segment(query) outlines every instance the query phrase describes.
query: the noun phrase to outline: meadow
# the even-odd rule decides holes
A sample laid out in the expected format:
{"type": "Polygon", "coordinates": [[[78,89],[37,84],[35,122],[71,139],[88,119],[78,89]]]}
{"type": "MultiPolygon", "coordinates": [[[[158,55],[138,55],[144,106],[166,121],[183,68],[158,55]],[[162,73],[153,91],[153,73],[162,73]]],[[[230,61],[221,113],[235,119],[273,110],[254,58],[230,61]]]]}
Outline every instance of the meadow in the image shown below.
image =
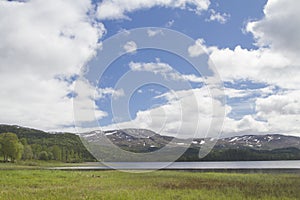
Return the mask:
{"type": "Polygon", "coordinates": [[[109,170],[101,171],[65,171],[53,170],[31,169],[13,169],[8,167],[0,171],[0,200],[4,200],[65,199],[135,199],[203,199],[281,199],[300,199],[300,174],[260,174],[224,173],[173,171],[156,171],[145,173],[134,173],[109,170]]]}

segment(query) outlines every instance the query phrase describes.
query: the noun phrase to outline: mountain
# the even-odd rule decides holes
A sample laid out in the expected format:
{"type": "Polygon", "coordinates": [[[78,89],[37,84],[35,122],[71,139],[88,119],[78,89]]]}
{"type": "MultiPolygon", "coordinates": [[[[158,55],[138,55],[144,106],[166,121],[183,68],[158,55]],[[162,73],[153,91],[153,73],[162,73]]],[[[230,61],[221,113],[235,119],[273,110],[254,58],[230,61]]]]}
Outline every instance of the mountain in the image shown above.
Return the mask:
{"type": "MultiPolygon", "coordinates": [[[[160,135],[152,131],[143,129],[120,129],[122,130],[98,131],[90,132],[85,135],[85,139],[90,143],[102,141],[99,138],[104,137],[108,138],[113,144],[125,150],[137,153],[153,152],[163,147],[168,144],[168,148],[172,149],[173,148],[187,148],[186,152],[177,161],[227,161],[250,160],[293,160],[300,159],[300,137],[281,135],[277,134],[261,135],[253,135],[239,136],[219,139],[218,141],[210,153],[205,157],[201,159],[198,158],[199,151],[203,145],[211,139],[209,138],[204,139],[202,138],[193,139],[192,141],[185,139],[180,139],[168,136],[160,135]]],[[[105,143],[100,145],[105,146],[105,143]]]]}
{"type": "Polygon", "coordinates": [[[170,151],[178,149],[187,149],[183,155],[177,161],[224,161],[247,160],[300,160],[300,137],[282,135],[278,134],[258,135],[253,135],[239,136],[219,139],[213,149],[206,157],[199,159],[198,154],[205,143],[209,142],[210,138],[197,138],[192,140],[175,138],[170,136],[166,136],[158,134],[150,130],[142,129],[125,129],[105,131],[96,130],[80,134],[81,138],[77,135],[70,133],[49,133],[42,131],[18,126],[4,125],[0,125],[0,133],[11,132],[16,133],[19,139],[26,138],[29,145],[33,145],[37,144],[46,149],[57,145],[63,150],[74,153],[81,156],[82,161],[95,161],[94,157],[89,152],[86,147],[93,151],[100,148],[107,152],[98,152],[102,154],[108,153],[113,154],[106,143],[110,142],[124,150],[136,153],[146,153],[153,152],[162,148],[167,145],[170,151]],[[83,145],[84,142],[89,145],[83,145]]]}
{"type": "MultiPolygon", "coordinates": [[[[121,130],[99,131],[94,131],[83,134],[81,134],[82,138],[90,144],[93,143],[101,143],[103,138],[104,137],[108,138],[110,142],[122,149],[133,152],[139,153],[152,152],[161,148],[168,144],[170,147],[184,146],[188,147],[191,143],[187,141],[189,140],[175,138],[173,137],[160,135],[150,130],[142,129],[119,129],[121,130]]],[[[100,145],[107,145],[104,143],[100,145]]]]}
{"type": "Polygon", "coordinates": [[[200,161],[198,160],[207,161],[249,161],[253,160],[257,161],[262,160],[300,160],[300,137],[282,135],[278,134],[270,134],[266,135],[253,135],[239,136],[219,139],[218,141],[212,150],[206,157],[200,159],[196,156],[200,148],[201,150],[201,145],[192,145],[179,160],[182,161],[200,161]]]}
{"type": "Polygon", "coordinates": [[[279,149],[283,148],[292,147],[300,149],[300,137],[282,135],[278,134],[272,134],[267,135],[249,135],[237,137],[224,138],[219,140],[217,144],[217,147],[222,148],[242,148],[247,147],[252,148],[258,150],[268,150],[279,149]]]}
{"type": "MultiPolygon", "coordinates": [[[[119,129],[121,130],[100,131],[102,132],[96,131],[90,132],[85,136],[92,136],[96,133],[100,133],[108,138],[116,145],[125,148],[133,149],[138,147],[142,151],[147,151],[152,148],[157,149],[161,148],[167,144],[170,144],[174,146],[190,146],[194,148],[200,148],[209,138],[205,139],[201,138],[196,138],[191,141],[187,139],[180,139],[169,136],[160,135],[152,131],[144,129],[119,129]]],[[[214,148],[219,149],[241,149],[250,148],[256,150],[270,150],[286,148],[296,148],[300,149],[300,137],[282,135],[278,134],[270,134],[266,135],[249,135],[224,138],[219,139],[214,148]]]]}

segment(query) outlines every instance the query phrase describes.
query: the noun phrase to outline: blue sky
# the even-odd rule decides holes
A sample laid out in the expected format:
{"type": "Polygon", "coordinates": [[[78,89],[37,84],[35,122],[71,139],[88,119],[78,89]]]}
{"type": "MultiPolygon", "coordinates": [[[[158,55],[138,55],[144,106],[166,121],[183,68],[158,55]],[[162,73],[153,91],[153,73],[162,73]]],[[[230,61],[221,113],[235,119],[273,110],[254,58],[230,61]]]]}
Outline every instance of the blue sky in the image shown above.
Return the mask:
{"type": "MultiPolygon", "coordinates": [[[[251,34],[244,31],[247,22],[263,18],[263,9],[266,1],[225,1],[211,1],[210,9],[206,12],[200,15],[180,9],[158,7],[154,7],[150,9],[144,9],[134,12],[126,14],[127,19],[107,20],[102,21],[107,30],[107,34],[104,36],[104,40],[122,31],[143,27],[156,27],[169,28],[184,33],[195,40],[201,38],[205,40],[205,45],[210,46],[216,46],[219,48],[228,48],[233,49],[238,45],[247,49],[257,49],[258,47],[254,45],[254,39],[251,34]],[[225,15],[225,22],[217,21],[208,21],[212,12],[216,12],[225,15]]],[[[186,60],[167,52],[156,50],[146,49],[148,50],[139,50],[133,54],[129,53],[121,56],[108,67],[104,75],[100,79],[98,87],[115,87],[116,82],[127,72],[130,71],[129,62],[153,62],[157,59],[164,63],[167,63],[180,73],[185,74],[197,74],[186,60]]],[[[141,87],[133,93],[129,105],[129,110],[131,119],[135,118],[138,111],[143,111],[167,103],[164,99],[155,98],[158,96],[169,91],[168,89],[159,85],[150,84],[141,87]]],[[[234,119],[240,120],[246,115],[250,115],[255,113],[255,106],[254,104],[255,98],[260,96],[259,92],[255,92],[246,96],[233,98],[227,97],[227,104],[232,106],[232,111],[227,115],[234,119]]],[[[264,88],[269,85],[262,82],[255,82],[247,80],[236,80],[233,82],[224,82],[225,87],[241,90],[246,90],[264,88]]],[[[105,111],[108,115],[99,121],[100,126],[110,125],[114,121],[111,106],[111,97],[97,101],[97,105],[105,111]]],[[[194,84],[192,88],[201,88],[204,84],[194,84]]]]}
{"type": "Polygon", "coordinates": [[[110,129],[131,127],[152,129],[162,134],[188,136],[193,131],[201,137],[211,133],[219,133],[223,136],[277,133],[299,136],[300,100],[300,61],[299,56],[300,42],[300,15],[297,9],[300,5],[298,0],[253,0],[230,0],[226,1],[204,0],[105,0],[101,1],[81,0],[75,2],[71,0],[54,0],[47,2],[41,0],[19,1],[0,0],[0,79],[7,83],[0,86],[1,109],[4,114],[0,116],[0,123],[22,125],[49,131],[67,131],[74,132],[95,129],[110,129]],[[158,45],[173,45],[181,55],[165,50],[140,48],[150,41],[158,45]],[[171,34],[166,30],[172,30],[189,38],[185,44],[171,34]],[[133,28],[156,27],[146,28],[143,36],[138,37],[133,28]],[[113,41],[109,47],[105,46],[108,41],[113,41]],[[116,58],[110,62],[110,55],[116,58]],[[97,74],[104,69],[104,74],[97,74]],[[103,66],[109,61],[109,66],[103,66]]]}
{"type": "MultiPolygon", "coordinates": [[[[131,70],[129,66],[129,62],[144,63],[148,63],[157,62],[157,58],[162,63],[168,63],[176,71],[181,74],[194,74],[198,76],[201,76],[193,67],[189,62],[175,54],[166,51],[154,49],[143,49],[131,54],[131,53],[121,56],[107,67],[104,73],[99,80],[98,87],[103,88],[109,87],[114,88],[119,80],[128,72],[131,70]]],[[[149,84],[141,85],[137,85],[133,84],[136,88],[134,92],[130,98],[129,109],[130,115],[133,120],[136,116],[136,113],[140,110],[146,110],[162,104],[167,102],[165,100],[160,98],[155,98],[158,96],[171,90],[165,86],[153,83],[149,80],[149,84]]],[[[113,116],[111,108],[111,97],[109,96],[105,99],[101,99],[97,104],[100,108],[104,108],[104,109],[108,114],[108,116],[99,120],[99,124],[103,126],[111,124],[113,116]]],[[[190,82],[192,88],[200,87],[204,84],[190,82]]],[[[139,77],[142,79],[147,77],[139,77]]],[[[125,95],[131,95],[130,93],[125,95]]]]}
{"type": "Polygon", "coordinates": [[[221,48],[233,48],[238,45],[247,48],[258,48],[253,45],[254,41],[251,34],[244,34],[242,30],[244,29],[247,22],[251,20],[260,19],[263,17],[263,9],[266,1],[252,1],[244,0],[240,1],[232,0],[227,1],[211,1],[211,5],[210,9],[216,10],[217,12],[229,14],[230,16],[225,24],[222,24],[217,21],[207,22],[207,20],[210,16],[211,12],[206,12],[200,15],[196,15],[195,13],[179,9],[171,9],[159,7],[155,7],[150,9],[133,12],[128,14],[129,20],[108,20],[102,21],[108,30],[107,34],[104,38],[112,36],[122,29],[130,29],[142,27],[168,27],[170,22],[173,22],[170,28],[182,32],[195,39],[200,38],[204,38],[208,46],[217,46],[221,48]]]}

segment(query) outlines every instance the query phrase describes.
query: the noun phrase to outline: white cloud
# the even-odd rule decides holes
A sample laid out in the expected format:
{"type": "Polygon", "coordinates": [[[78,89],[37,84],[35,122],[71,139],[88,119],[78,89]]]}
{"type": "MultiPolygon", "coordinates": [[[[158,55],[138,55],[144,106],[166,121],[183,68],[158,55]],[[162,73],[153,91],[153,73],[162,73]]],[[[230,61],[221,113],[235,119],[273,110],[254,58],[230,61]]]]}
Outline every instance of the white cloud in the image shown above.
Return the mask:
{"type": "Polygon", "coordinates": [[[215,48],[213,47],[207,47],[205,44],[205,43],[204,39],[200,38],[196,40],[194,45],[193,45],[188,48],[188,52],[190,57],[195,57],[205,54],[209,53],[215,48]]]}
{"type": "MultiPolygon", "coordinates": [[[[270,86],[260,89],[250,90],[248,89],[240,90],[225,88],[225,94],[230,97],[246,97],[255,94],[260,94],[262,97],[252,97],[257,112],[251,116],[247,115],[243,116],[241,120],[237,120],[226,118],[223,132],[226,136],[250,134],[275,133],[298,135],[299,137],[300,128],[298,120],[300,119],[299,110],[300,106],[298,100],[300,92],[299,87],[300,81],[298,77],[300,77],[300,72],[299,65],[292,60],[286,57],[280,53],[269,48],[261,48],[257,50],[251,50],[243,49],[238,46],[234,50],[226,49],[219,49],[215,48],[211,53],[211,60],[224,81],[246,80],[250,80],[254,82],[264,82],[270,86]],[[274,86],[278,86],[284,88],[286,92],[279,95],[272,91],[274,86]]],[[[240,102],[240,106],[246,105],[240,102]]]]}
{"type": "Polygon", "coordinates": [[[281,87],[286,88],[294,89],[299,88],[300,80],[297,78],[300,76],[300,72],[299,65],[286,57],[280,53],[267,48],[261,48],[257,50],[252,50],[244,49],[238,46],[234,50],[228,49],[219,49],[215,48],[211,51],[210,56],[212,62],[210,64],[216,67],[221,77],[224,81],[230,81],[240,79],[247,79],[252,80],[255,82],[265,82],[271,85],[277,85],[281,87]]]}
{"type": "MultiPolygon", "coordinates": [[[[48,2],[40,0],[33,0],[26,2],[16,2],[0,1],[0,78],[3,84],[0,85],[0,105],[2,113],[0,117],[1,123],[16,124],[40,128],[46,130],[61,130],[66,126],[73,126],[73,111],[72,98],[67,95],[72,93],[74,84],[70,77],[79,73],[82,66],[94,56],[96,50],[101,47],[99,40],[106,31],[104,25],[98,22],[89,14],[94,12],[91,2],[87,0],[74,1],[70,0],[53,0],[48,2]]],[[[299,123],[300,115],[299,106],[300,82],[300,38],[300,22],[299,1],[293,0],[284,1],[268,1],[264,11],[265,15],[263,19],[251,22],[247,26],[247,30],[253,34],[259,48],[251,50],[238,46],[233,49],[212,47],[206,47],[203,39],[198,39],[188,50],[190,57],[200,56],[205,52],[209,53],[214,64],[223,80],[232,81],[239,79],[264,82],[272,86],[256,90],[247,90],[225,89],[228,97],[245,97],[257,92],[264,95],[255,100],[256,114],[243,116],[239,121],[226,117],[223,131],[224,135],[266,133],[282,133],[299,135],[300,129],[299,123]],[[273,85],[284,88],[286,92],[278,94],[272,94],[273,85]]],[[[188,134],[195,120],[200,119],[199,132],[202,137],[210,121],[212,101],[218,106],[219,101],[213,100],[202,88],[184,91],[177,91],[175,96],[170,94],[159,95],[169,100],[167,104],[137,113],[137,118],[131,122],[123,123],[124,126],[133,127],[139,126],[153,129],[158,132],[163,126],[163,133],[172,134],[183,122],[184,130],[181,134],[188,134]],[[191,104],[196,95],[197,104],[191,104]],[[181,114],[187,118],[180,119],[181,114]]],[[[185,9],[200,12],[209,8],[210,0],[130,0],[126,1],[116,0],[104,0],[98,6],[97,15],[98,19],[125,19],[127,13],[156,6],[185,9]]],[[[80,83],[84,91],[95,91],[79,94],[75,97],[80,100],[78,109],[83,113],[78,121],[86,121],[93,120],[92,113],[99,119],[108,115],[95,105],[95,100],[109,96],[116,98],[123,96],[125,92],[111,88],[97,88],[84,81],[80,83]]],[[[137,71],[146,71],[159,74],[166,78],[180,81],[203,82],[202,78],[192,74],[181,74],[175,71],[170,65],[158,61],[151,63],[130,63],[131,69],[137,71]]],[[[212,11],[210,18],[225,24],[227,15],[212,11]]],[[[132,40],[123,47],[127,51],[133,52],[138,46],[132,40]]],[[[150,29],[148,33],[149,37],[153,37],[161,32],[150,29]]],[[[233,108],[227,105],[227,114],[233,108]]]]}
{"type": "Polygon", "coordinates": [[[110,95],[112,98],[117,99],[125,95],[123,89],[118,89],[118,90],[111,88],[97,88],[96,91],[96,95],[95,95],[97,99],[103,98],[108,95],[110,95]]]}
{"type": "MultiPolygon", "coordinates": [[[[150,129],[158,133],[180,137],[190,136],[191,132],[195,131],[195,122],[199,122],[195,137],[205,137],[212,119],[222,119],[222,113],[213,114],[214,109],[222,112],[223,109],[219,101],[211,98],[210,94],[206,87],[201,88],[177,91],[172,91],[158,96],[155,98],[163,98],[167,100],[166,104],[150,109],[137,112],[137,117],[131,121],[111,125],[102,128],[106,130],[118,128],[143,128],[150,129]]],[[[232,109],[228,104],[225,108],[227,116],[224,119],[223,127],[221,137],[228,137],[236,135],[257,134],[277,133],[284,134],[299,135],[300,127],[296,125],[299,123],[300,115],[299,92],[288,93],[266,97],[256,99],[256,108],[257,114],[247,115],[238,120],[227,117],[232,109]]],[[[213,131],[217,131],[213,125],[211,127],[213,131]]]]}
{"type": "MultiPolygon", "coordinates": [[[[239,49],[234,50],[235,57],[240,60],[239,66],[244,66],[241,61],[244,60],[244,63],[249,63],[247,68],[243,69],[249,74],[248,76],[239,69],[239,73],[253,80],[259,80],[285,88],[284,92],[278,94],[274,94],[265,98],[257,98],[256,105],[257,118],[261,119],[267,123],[269,132],[291,134],[299,136],[300,130],[299,122],[300,116],[300,105],[299,101],[300,87],[300,61],[299,57],[300,49],[300,14],[298,10],[300,2],[296,0],[278,1],[280,0],[273,1],[269,0],[264,9],[265,15],[263,19],[248,23],[247,27],[247,31],[251,32],[256,40],[256,43],[259,49],[250,51],[239,49]],[[242,54],[245,56],[238,57],[242,54]]],[[[235,68],[230,68],[234,75],[238,65],[234,61],[235,68]]],[[[218,63],[224,62],[224,60],[218,63]]]]}
{"type": "MultiPolygon", "coordinates": [[[[213,117],[220,117],[219,113],[213,113],[213,111],[222,110],[222,107],[219,101],[212,99],[209,92],[206,88],[198,88],[200,89],[195,89],[176,91],[172,91],[159,96],[158,98],[163,98],[167,100],[166,104],[146,110],[137,112],[137,117],[131,121],[112,125],[107,127],[103,127],[104,129],[125,128],[147,128],[161,134],[170,135],[181,137],[186,137],[195,134],[199,137],[205,137],[210,126],[211,121],[213,117]]],[[[216,127],[213,126],[210,128],[214,129],[216,127]]]]}
{"type": "Polygon", "coordinates": [[[130,35],[130,30],[129,30],[122,28],[117,32],[120,34],[126,35],[126,36],[130,35]]]}
{"type": "Polygon", "coordinates": [[[251,22],[247,26],[247,30],[253,34],[256,39],[259,46],[263,46],[268,45],[274,50],[278,51],[284,55],[291,56],[299,61],[300,45],[299,34],[300,36],[300,13],[298,8],[300,7],[300,2],[296,0],[289,0],[281,1],[277,0],[273,1],[269,0],[265,6],[264,11],[265,17],[261,20],[251,22]]]}
{"type": "MultiPolygon", "coordinates": [[[[253,34],[259,49],[247,49],[237,46],[232,49],[226,48],[206,47],[203,39],[198,39],[193,46],[188,47],[188,52],[191,57],[199,56],[207,52],[211,57],[210,65],[214,65],[224,81],[246,80],[250,80],[254,82],[263,82],[270,86],[261,89],[245,90],[230,89],[226,87],[225,94],[231,98],[238,97],[245,97],[258,93],[262,95],[259,97],[253,97],[254,100],[256,113],[252,115],[247,114],[238,120],[227,117],[225,119],[223,135],[227,136],[247,134],[274,133],[290,134],[299,135],[300,128],[299,123],[299,107],[300,64],[299,53],[300,46],[299,39],[300,31],[299,24],[300,14],[297,9],[300,6],[298,1],[292,0],[285,1],[268,1],[264,11],[265,15],[263,19],[248,23],[247,30],[253,34]],[[285,89],[285,93],[274,94],[274,86],[278,86],[285,89]]],[[[179,102],[171,98],[171,93],[165,96],[169,96],[169,103],[160,107],[139,112],[133,124],[127,123],[128,127],[138,124],[144,127],[153,128],[153,130],[159,130],[162,121],[169,118],[172,120],[167,121],[164,130],[170,134],[180,125],[180,120],[173,116],[178,116],[179,109],[178,105],[184,105],[185,101],[179,102]],[[166,118],[166,113],[170,113],[166,118]]],[[[134,63],[133,67],[137,70],[152,71],[163,75],[169,78],[172,72],[169,65],[160,65],[158,61],[157,63],[134,63]]],[[[230,16],[226,14],[222,14],[215,11],[211,11],[211,15],[209,20],[225,23],[230,16]]],[[[195,112],[183,112],[189,116],[188,120],[194,121],[196,114],[195,110],[202,109],[190,104],[188,108],[195,112]]],[[[210,105],[203,99],[199,98],[200,105],[210,105]]],[[[232,108],[228,105],[226,105],[228,114],[232,108]]],[[[130,11],[125,9],[121,12],[125,17],[125,13],[130,11]]],[[[199,130],[204,130],[203,123],[199,130]]],[[[189,99],[189,95],[182,99],[189,99]]],[[[202,121],[208,123],[207,118],[202,121]]],[[[187,126],[185,130],[190,131],[187,126]]]]}
{"type": "MultiPolygon", "coordinates": [[[[2,114],[0,118],[1,123],[16,124],[39,128],[45,130],[60,130],[65,126],[73,126],[73,114],[72,99],[67,95],[72,92],[73,88],[72,82],[70,77],[79,73],[82,66],[95,54],[95,50],[100,46],[99,40],[105,32],[103,24],[95,22],[93,17],[86,14],[94,9],[89,0],[80,0],[75,2],[71,0],[55,0],[47,2],[40,0],[33,0],[26,2],[16,2],[0,1],[0,79],[6,83],[0,85],[0,93],[2,114]]],[[[104,114],[99,111],[99,116],[104,114]]]]}
{"type": "Polygon", "coordinates": [[[221,49],[214,48],[211,53],[211,58],[224,80],[241,79],[249,79],[260,82],[265,82],[285,88],[292,89],[299,89],[300,64],[299,53],[300,45],[299,41],[300,29],[296,24],[299,24],[300,15],[296,8],[299,2],[288,0],[290,1],[268,1],[264,11],[266,16],[261,20],[248,23],[247,30],[253,33],[260,48],[256,50],[252,50],[244,49],[239,46],[232,50],[227,48],[221,49]]]}
{"type": "Polygon", "coordinates": [[[69,86],[64,82],[52,79],[44,80],[36,76],[26,75],[26,76],[17,74],[4,76],[1,73],[1,80],[7,83],[0,85],[0,91],[1,100],[0,102],[2,115],[0,117],[1,123],[12,124],[16,124],[25,126],[36,127],[44,129],[54,129],[64,125],[69,125],[73,122],[72,109],[72,102],[66,95],[69,90],[70,92],[69,86]]]}
{"type": "Polygon", "coordinates": [[[232,81],[238,79],[247,79],[259,82],[265,82],[271,85],[276,85],[288,89],[299,89],[300,81],[300,60],[298,55],[300,54],[300,45],[299,41],[300,29],[298,25],[300,22],[300,14],[297,10],[297,6],[298,2],[291,0],[286,1],[268,1],[264,11],[266,16],[261,20],[249,22],[247,26],[247,30],[252,33],[257,41],[259,49],[247,49],[237,46],[233,49],[226,48],[220,49],[216,47],[206,47],[203,39],[196,40],[195,44],[188,48],[189,55],[193,57],[201,55],[206,52],[210,54],[211,62],[210,64],[215,66],[224,81],[232,81]]]}
{"type": "MultiPolygon", "coordinates": [[[[299,64],[292,59],[271,48],[261,48],[257,50],[251,50],[243,49],[238,46],[234,50],[226,49],[220,49],[214,48],[211,53],[211,59],[223,80],[232,82],[239,79],[246,80],[250,80],[254,82],[264,82],[270,86],[260,89],[250,90],[248,89],[240,90],[225,88],[225,94],[230,97],[246,97],[255,94],[259,94],[262,96],[253,98],[256,113],[251,116],[247,115],[243,116],[241,120],[236,120],[228,118],[225,119],[223,133],[228,136],[250,134],[275,133],[297,135],[299,136],[300,129],[299,122],[300,116],[299,111],[300,105],[298,100],[300,92],[299,83],[300,71],[299,64]],[[272,92],[275,85],[285,89],[286,93],[278,94],[272,92]]],[[[241,101],[239,106],[245,106],[241,101]]]]}
{"type": "Polygon", "coordinates": [[[225,118],[223,129],[223,133],[222,136],[225,137],[229,137],[235,135],[240,135],[255,134],[268,133],[269,131],[268,125],[266,122],[260,121],[259,121],[252,116],[250,115],[245,115],[242,119],[238,120],[236,120],[226,117],[228,118],[225,118]]]}
{"type": "Polygon", "coordinates": [[[133,41],[128,41],[123,47],[127,54],[128,53],[132,53],[136,52],[137,48],[137,44],[133,41]]]}
{"type": "MultiPolygon", "coordinates": [[[[220,49],[216,47],[205,47],[203,39],[198,39],[194,45],[188,48],[188,51],[191,57],[202,55],[205,51],[209,53],[211,60],[210,64],[216,67],[223,81],[230,81],[230,82],[241,79],[244,80],[251,80],[254,82],[264,82],[272,86],[262,89],[256,90],[239,90],[226,88],[225,92],[230,98],[235,97],[245,97],[258,92],[264,97],[272,94],[272,89],[269,87],[277,86],[290,90],[296,90],[299,94],[300,76],[300,64],[299,60],[286,54],[285,48],[289,48],[289,44],[281,49],[275,47],[278,41],[269,41],[270,47],[264,47],[265,43],[260,42],[262,46],[255,50],[244,49],[239,46],[235,47],[233,50],[228,48],[220,49]]],[[[260,21],[249,23],[248,28],[252,26],[252,32],[255,28],[254,27],[263,22],[267,21],[268,15],[272,16],[279,14],[276,12],[272,14],[266,13],[266,18],[260,21]]],[[[262,28],[262,32],[255,37],[259,40],[269,38],[264,34],[263,25],[262,28]]],[[[299,18],[289,18],[290,23],[295,24],[299,18]]],[[[277,129],[279,133],[287,133],[287,129],[277,129]]],[[[281,35],[282,39],[290,38],[286,35],[281,35]]],[[[281,24],[281,29],[285,29],[285,24],[281,24]]],[[[274,34],[278,33],[277,29],[273,29],[274,34]]],[[[269,132],[273,130],[272,127],[268,127],[269,132]]],[[[293,15],[297,15],[299,13],[295,11],[293,15]]],[[[287,17],[292,13],[286,13],[287,17]]],[[[296,122],[293,127],[297,127],[296,122]]],[[[260,125],[263,122],[258,121],[260,125]]],[[[254,34],[258,34],[255,31],[254,34]]]]}
{"type": "Polygon", "coordinates": [[[210,12],[211,14],[209,18],[205,20],[208,21],[216,21],[222,24],[223,24],[227,23],[228,19],[229,21],[230,15],[226,13],[221,14],[221,13],[214,11],[216,10],[211,9],[210,12]]]}
{"type": "Polygon", "coordinates": [[[86,122],[90,122],[94,120],[96,117],[96,119],[100,119],[108,115],[107,114],[106,112],[100,110],[95,103],[95,100],[103,98],[106,94],[107,95],[112,93],[107,93],[111,90],[109,89],[99,89],[92,86],[87,80],[83,79],[80,79],[75,82],[76,86],[74,86],[76,89],[76,100],[74,100],[74,108],[71,109],[76,109],[75,112],[76,116],[75,119],[77,123],[75,124],[77,125],[86,122]]]}
{"type": "Polygon", "coordinates": [[[266,96],[274,94],[274,91],[275,87],[273,86],[267,86],[267,87],[255,89],[239,89],[229,88],[225,88],[225,95],[230,98],[237,98],[250,97],[254,95],[260,95],[262,97],[266,97],[266,96]]]}
{"type": "Polygon", "coordinates": [[[140,71],[151,72],[155,74],[161,75],[166,79],[168,79],[178,81],[185,81],[196,82],[200,83],[203,82],[203,79],[193,74],[182,74],[173,69],[169,64],[160,62],[159,63],[159,59],[157,62],[144,63],[132,62],[129,63],[129,66],[132,71],[140,71]]]}
{"type": "Polygon", "coordinates": [[[258,112],[258,116],[265,117],[269,115],[300,115],[300,92],[298,91],[289,91],[281,94],[273,95],[270,96],[266,98],[260,98],[256,100],[256,108],[258,112]]]}
{"type": "Polygon", "coordinates": [[[299,123],[300,115],[300,103],[299,99],[300,95],[299,89],[295,91],[287,91],[281,94],[272,95],[266,98],[258,98],[256,101],[256,106],[257,116],[261,119],[266,121],[269,125],[269,130],[270,132],[290,134],[299,135],[300,129],[299,123]]]}
{"type": "Polygon", "coordinates": [[[93,8],[89,1],[81,0],[76,3],[70,0],[66,1],[56,0],[52,1],[47,4],[43,1],[39,0],[34,0],[26,3],[14,3],[2,1],[1,3],[0,32],[1,72],[10,70],[12,72],[18,71],[20,73],[33,71],[44,76],[52,77],[58,74],[72,74],[80,68],[90,57],[94,55],[95,51],[99,44],[97,41],[102,36],[105,31],[103,24],[99,23],[92,23],[91,17],[87,16],[86,12],[93,8]]]}
{"type": "Polygon", "coordinates": [[[95,102],[100,99],[102,99],[108,96],[110,96],[115,99],[124,96],[124,92],[122,89],[116,90],[112,88],[98,88],[90,84],[87,79],[82,78],[84,79],[79,79],[75,82],[74,83],[76,90],[76,98],[74,101],[74,109],[76,109],[76,119],[77,125],[79,125],[85,122],[91,122],[96,119],[98,120],[108,115],[107,114],[107,113],[103,111],[97,106],[95,102]]]}
{"type": "Polygon", "coordinates": [[[147,29],[147,33],[149,37],[153,37],[159,34],[163,35],[163,31],[159,29],[157,30],[153,29],[149,29],[148,31],[147,29]]]}
{"type": "Polygon", "coordinates": [[[127,13],[135,11],[141,9],[148,9],[156,6],[163,7],[168,7],[175,8],[186,9],[199,13],[202,11],[207,10],[210,4],[210,0],[125,0],[127,1],[121,0],[103,0],[98,6],[97,15],[99,19],[124,19],[128,18],[126,15],[127,13]]]}
{"type": "Polygon", "coordinates": [[[216,67],[223,81],[248,80],[255,82],[265,83],[271,86],[262,89],[248,90],[250,89],[240,90],[226,88],[225,92],[230,98],[235,97],[246,97],[257,93],[262,95],[259,97],[252,97],[256,109],[256,113],[252,115],[245,115],[239,120],[226,118],[224,125],[224,134],[231,135],[240,134],[278,133],[299,135],[300,128],[299,123],[300,116],[299,111],[300,106],[298,101],[300,92],[300,65],[299,52],[300,46],[299,39],[300,31],[299,24],[300,14],[297,9],[298,1],[287,0],[289,1],[268,1],[264,11],[265,17],[260,20],[248,23],[247,30],[252,33],[257,42],[258,49],[246,49],[238,46],[233,49],[226,48],[220,49],[216,47],[206,47],[202,39],[197,40],[196,44],[187,49],[191,57],[202,55],[204,53],[203,49],[207,49],[211,59],[210,64],[216,67]],[[283,93],[276,94],[273,89],[274,85],[285,89],[283,93]]]}

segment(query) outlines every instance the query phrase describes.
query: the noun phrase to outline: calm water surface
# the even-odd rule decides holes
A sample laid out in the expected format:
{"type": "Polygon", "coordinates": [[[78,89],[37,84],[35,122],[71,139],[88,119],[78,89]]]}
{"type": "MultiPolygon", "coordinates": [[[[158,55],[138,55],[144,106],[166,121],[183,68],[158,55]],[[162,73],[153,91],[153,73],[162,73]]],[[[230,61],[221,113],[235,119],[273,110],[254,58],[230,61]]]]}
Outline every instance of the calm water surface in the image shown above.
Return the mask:
{"type": "Polygon", "coordinates": [[[151,169],[192,169],[197,170],[197,169],[201,170],[220,169],[300,169],[300,160],[295,161],[244,161],[222,162],[176,162],[172,163],[164,162],[125,162],[103,163],[98,162],[90,163],[86,163],[82,165],[78,166],[66,167],[56,167],[51,169],[78,170],[92,170],[115,169],[151,169]]]}

